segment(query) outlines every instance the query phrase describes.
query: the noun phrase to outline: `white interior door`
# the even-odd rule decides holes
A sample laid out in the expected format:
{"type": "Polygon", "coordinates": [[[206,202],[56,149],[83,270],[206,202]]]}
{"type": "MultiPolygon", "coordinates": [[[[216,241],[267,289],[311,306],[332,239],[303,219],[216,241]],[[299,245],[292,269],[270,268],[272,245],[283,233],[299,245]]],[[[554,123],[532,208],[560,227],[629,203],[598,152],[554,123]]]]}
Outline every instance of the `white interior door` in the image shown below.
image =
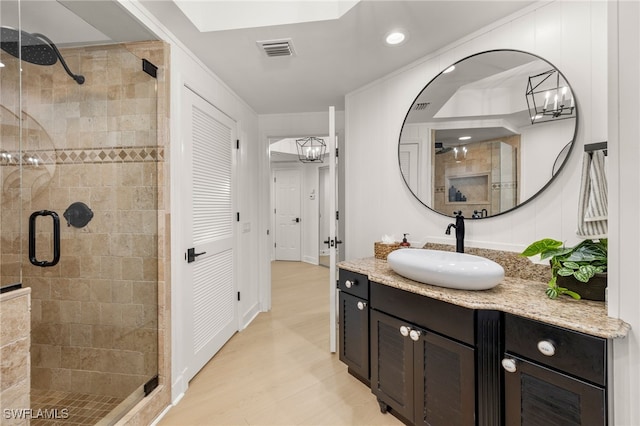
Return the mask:
{"type": "Polygon", "coordinates": [[[338,276],[337,267],[337,261],[338,257],[337,252],[341,240],[339,235],[337,235],[338,231],[337,221],[339,217],[336,213],[338,204],[337,176],[338,172],[336,151],[338,142],[335,130],[335,107],[329,107],[329,135],[328,140],[329,162],[329,173],[327,189],[329,204],[329,210],[332,217],[329,221],[329,259],[330,263],[329,284],[330,306],[330,352],[335,353],[337,349],[337,288],[336,284],[338,276]]]}
{"type": "Polygon", "coordinates": [[[275,260],[301,261],[301,177],[300,170],[296,169],[290,170],[277,170],[274,172],[275,198],[275,223],[276,227],[275,238],[275,260]]]}
{"type": "Polygon", "coordinates": [[[180,283],[185,295],[185,322],[186,366],[185,377],[188,382],[200,370],[238,329],[236,286],[234,277],[235,239],[234,205],[233,192],[234,184],[236,123],[188,88],[183,87],[184,169],[186,174],[182,190],[183,204],[190,212],[189,220],[184,225],[185,263],[185,281],[180,283]]]}
{"type": "MultiPolygon", "coordinates": [[[[329,238],[330,234],[329,223],[333,216],[330,212],[330,206],[327,189],[329,181],[329,167],[319,167],[319,191],[318,195],[319,213],[319,252],[320,256],[329,256],[329,248],[325,242],[329,238]]],[[[327,262],[324,266],[329,266],[327,262]]]]}

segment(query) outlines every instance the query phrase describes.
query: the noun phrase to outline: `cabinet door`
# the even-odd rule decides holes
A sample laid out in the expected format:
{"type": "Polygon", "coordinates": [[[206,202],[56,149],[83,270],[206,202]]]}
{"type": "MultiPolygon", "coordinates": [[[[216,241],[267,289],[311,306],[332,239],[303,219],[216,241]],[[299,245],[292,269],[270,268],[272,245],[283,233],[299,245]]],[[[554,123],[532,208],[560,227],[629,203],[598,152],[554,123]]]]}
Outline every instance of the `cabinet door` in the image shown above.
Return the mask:
{"type": "Polygon", "coordinates": [[[369,310],[366,301],[341,291],[339,297],[339,359],[349,367],[349,371],[360,379],[368,383],[369,381],[369,310]]]}
{"type": "Polygon", "coordinates": [[[420,339],[414,345],[415,373],[415,425],[443,426],[475,425],[475,364],[474,349],[470,347],[430,332],[421,331],[420,339]]]}
{"type": "Polygon", "coordinates": [[[542,426],[575,426],[607,425],[605,390],[601,387],[590,384],[533,363],[522,360],[515,356],[507,355],[507,359],[515,362],[515,372],[505,372],[505,413],[507,425],[542,426]]]}
{"type": "Polygon", "coordinates": [[[407,336],[401,335],[401,327],[405,327],[405,335],[410,327],[408,323],[371,309],[370,317],[371,323],[371,389],[381,403],[381,407],[386,404],[398,415],[413,423],[414,377],[414,354],[413,341],[407,336]]]}

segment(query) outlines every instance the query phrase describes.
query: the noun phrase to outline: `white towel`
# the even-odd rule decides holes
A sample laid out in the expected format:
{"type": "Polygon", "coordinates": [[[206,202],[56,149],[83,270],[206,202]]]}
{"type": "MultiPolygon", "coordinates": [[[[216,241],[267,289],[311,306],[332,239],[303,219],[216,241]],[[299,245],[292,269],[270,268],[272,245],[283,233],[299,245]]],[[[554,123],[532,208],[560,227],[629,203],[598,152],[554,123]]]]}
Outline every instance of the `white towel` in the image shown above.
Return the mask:
{"type": "Polygon", "coordinates": [[[605,158],[604,151],[599,150],[592,153],[585,152],[583,159],[582,180],[581,184],[578,214],[578,228],[577,235],[585,239],[598,239],[607,238],[608,232],[608,207],[607,184],[605,169],[605,158]]]}

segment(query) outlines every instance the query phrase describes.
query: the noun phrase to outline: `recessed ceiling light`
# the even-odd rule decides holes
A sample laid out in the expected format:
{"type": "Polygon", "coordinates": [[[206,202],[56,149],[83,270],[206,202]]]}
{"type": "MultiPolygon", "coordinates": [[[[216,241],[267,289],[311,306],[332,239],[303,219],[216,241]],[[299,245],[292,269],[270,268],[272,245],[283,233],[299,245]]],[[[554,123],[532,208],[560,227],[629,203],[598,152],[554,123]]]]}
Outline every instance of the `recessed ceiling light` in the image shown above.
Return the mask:
{"type": "Polygon", "coordinates": [[[402,43],[406,40],[406,36],[404,32],[400,31],[392,31],[386,35],[385,42],[390,45],[398,45],[402,43]]]}
{"type": "Polygon", "coordinates": [[[471,136],[462,136],[458,138],[460,139],[458,140],[467,140],[471,139],[471,136]]]}
{"type": "Polygon", "coordinates": [[[451,66],[444,70],[443,72],[444,74],[452,72],[454,69],[455,71],[455,65],[451,65],[451,66]]]}

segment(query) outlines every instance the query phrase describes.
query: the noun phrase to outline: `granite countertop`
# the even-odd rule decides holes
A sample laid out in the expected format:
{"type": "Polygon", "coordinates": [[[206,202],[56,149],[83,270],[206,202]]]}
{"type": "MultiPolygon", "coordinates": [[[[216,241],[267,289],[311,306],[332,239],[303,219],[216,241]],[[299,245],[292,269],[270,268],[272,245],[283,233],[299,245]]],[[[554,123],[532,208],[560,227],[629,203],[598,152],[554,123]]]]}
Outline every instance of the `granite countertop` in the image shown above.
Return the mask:
{"type": "Polygon", "coordinates": [[[497,310],[536,320],[599,337],[611,339],[625,337],[630,329],[629,325],[621,320],[607,316],[606,306],[604,302],[577,300],[567,297],[550,300],[545,293],[547,282],[510,276],[506,276],[502,282],[490,290],[474,291],[452,289],[424,284],[402,277],[392,270],[386,261],[371,257],[341,262],[338,266],[343,269],[367,275],[371,281],[386,285],[472,309],[497,310]]]}

